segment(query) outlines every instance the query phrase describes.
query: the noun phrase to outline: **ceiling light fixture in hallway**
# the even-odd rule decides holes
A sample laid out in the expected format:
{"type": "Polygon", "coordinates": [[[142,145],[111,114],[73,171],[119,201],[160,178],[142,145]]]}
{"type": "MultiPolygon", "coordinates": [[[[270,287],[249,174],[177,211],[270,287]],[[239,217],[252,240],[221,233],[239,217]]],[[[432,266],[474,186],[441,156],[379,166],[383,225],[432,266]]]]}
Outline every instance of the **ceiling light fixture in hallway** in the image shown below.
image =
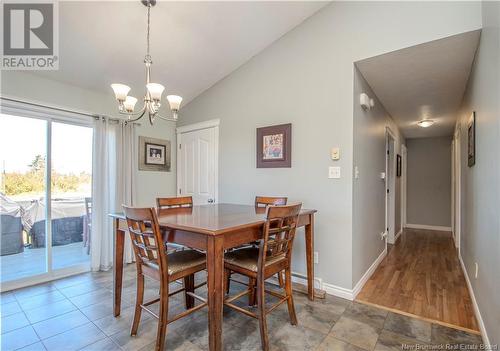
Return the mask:
{"type": "Polygon", "coordinates": [[[425,119],[423,120],[422,120],[417,123],[419,127],[426,128],[432,126],[435,122],[433,120],[429,119],[425,119]]]}

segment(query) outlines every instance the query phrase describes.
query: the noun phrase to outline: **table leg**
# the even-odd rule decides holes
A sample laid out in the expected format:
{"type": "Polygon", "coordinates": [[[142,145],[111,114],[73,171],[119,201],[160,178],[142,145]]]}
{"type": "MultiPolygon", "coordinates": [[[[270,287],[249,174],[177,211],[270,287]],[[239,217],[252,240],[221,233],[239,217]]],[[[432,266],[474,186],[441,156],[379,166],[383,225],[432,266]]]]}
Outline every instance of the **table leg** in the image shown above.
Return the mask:
{"type": "Polygon", "coordinates": [[[306,255],[307,272],[308,294],[309,300],[314,300],[314,263],[313,259],[314,255],[314,215],[310,213],[309,218],[309,223],[305,227],[305,233],[306,255]]]}
{"type": "Polygon", "coordinates": [[[224,284],[224,261],[223,238],[224,237],[212,236],[207,238],[207,249],[206,253],[207,261],[207,273],[208,305],[209,350],[214,351],[222,350],[222,329],[224,284]]]}
{"type": "Polygon", "coordinates": [[[113,287],[114,309],[114,316],[116,317],[120,315],[121,305],[122,281],[123,277],[124,246],[125,232],[121,230],[119,224],[120,219],[114,219],[114,260],[113,269],[114,283],[113,287]]]}

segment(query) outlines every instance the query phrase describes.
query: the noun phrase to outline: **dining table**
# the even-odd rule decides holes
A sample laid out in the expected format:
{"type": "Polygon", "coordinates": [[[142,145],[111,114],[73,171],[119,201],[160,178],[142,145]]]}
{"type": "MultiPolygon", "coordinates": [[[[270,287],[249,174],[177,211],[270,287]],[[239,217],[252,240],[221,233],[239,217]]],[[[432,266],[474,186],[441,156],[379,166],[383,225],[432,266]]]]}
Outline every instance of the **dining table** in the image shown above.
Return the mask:
{"type": "MultiPolygon", "coordinates": [[[[224,252],[229,249],[257,241],[263,237],[263,225],[266,220],[266,208],[261,208],[250,205],[218,203],[213,204],[157,210],[159,226],[165,234],[164,242],[175,243],[206,252],[207,290],[208,312],[209,350],[217,351],[222,349],[222,328],[224,289],[224,252]]],[[[123,279],[125,236],[128,230],[125,216],[122,212],[110,214],[114,222],[114,263],[113,268],[114,280],[113,289],[114,317],[120,316],[122,283],[123,279]]],[[[307,293],[310,300],[314,300],[314,216],[317,211],[313,209],[302,209],[299,215],[298,227],[304,227],[307,274],[307,293]]]]}

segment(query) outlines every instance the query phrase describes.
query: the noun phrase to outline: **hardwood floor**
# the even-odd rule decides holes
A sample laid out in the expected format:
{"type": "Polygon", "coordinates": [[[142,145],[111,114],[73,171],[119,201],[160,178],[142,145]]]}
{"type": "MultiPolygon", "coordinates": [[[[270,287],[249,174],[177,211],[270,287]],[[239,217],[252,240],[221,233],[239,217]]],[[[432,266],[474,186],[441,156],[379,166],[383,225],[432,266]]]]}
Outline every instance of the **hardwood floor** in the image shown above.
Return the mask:
{"type": "Polygon", "coordinates": [[[468,331],[478,332],[479,328],[475,317],[472,303],[451,234],[450,232],[423,230],[405,229],[404,232],[358,295],[357,301],[385,308],[394,311],[432,321],[445,325],[468,331]]]}

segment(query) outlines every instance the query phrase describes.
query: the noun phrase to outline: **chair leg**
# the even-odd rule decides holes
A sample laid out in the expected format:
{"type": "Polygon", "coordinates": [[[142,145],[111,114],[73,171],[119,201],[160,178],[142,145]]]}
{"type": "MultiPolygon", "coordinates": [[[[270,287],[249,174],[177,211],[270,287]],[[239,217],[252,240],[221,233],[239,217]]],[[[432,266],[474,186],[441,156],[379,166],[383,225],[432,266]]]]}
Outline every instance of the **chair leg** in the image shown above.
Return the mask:
{"type": "MultiPolygon", "coordinates": [[[[297,319],[294,305],[293,296],[292,284],[291,277],[291,270],[292,269],[288,268],[285,271],[285,286],[286,296],[288,297],[287,302],[289,315],[291,324],[293,325],[297,325],[297,319]]],[[[280,277],[282,275],[280,271],[279,273],[280,277]]]]}
{"type": "Polygon", "coordinates": [[[131,335],[134,336],[137,334],[138,327],[140,322],[142,310],[141,305],[143,304],[144,294],[144,276],[139,272],[138,271],[137,280],[137,284],[136,301],[135,310],[131,331],[131,335]]]}
{"type": "Polygon", "coordinates": [[[194,294],[194,274],[192,274],[185,277],[184,278],[185,298],[185,305],[186,309],[190,309],[190,308],[194,307],[194,297],[193,297],[186,293],[190,292],[194,294]]]}
{"type": "Polygon", "coordinates": [[[230,285],[231,271],[227,269],[225,269],[224,272],[224,290],[226,294],[229,294],[230,289],[230,285]]]}
{"type": "Polygon", "coordinates": [[[248,296],[248,305],[251,306],[255,306],[256,304],[256,289],[257,281],[255,278],[251,278],[249,277],[248,287],[250,291],[250,292],[248,296]]]}
{"type": "Polygon", "coordinates": [[[161,285],[160,291],[160,306],[158,326],[157,334],[157,338],[156,342],[155,351],[163,351],[165,342],[167,329],[168,319],[168,304],[169,300],[168,293],[168,282],[161,285]]]}
{"type": "Polygon", "coordinates": [[[259,325],[260,329],[262,350],[267,351],[269,350],[269,344],[267,330],[266,310],[265,305],[265,284],[263,278],[259,277],[257,284],[257,293],[258,315],[259,325]]]}
{"type": "Polygon", "coordinates": [[[282,273],[283,272],[279,272],[277,273],[278,277],[279,287],[282,288],[285,286],[284,279],[282,273]]]}

